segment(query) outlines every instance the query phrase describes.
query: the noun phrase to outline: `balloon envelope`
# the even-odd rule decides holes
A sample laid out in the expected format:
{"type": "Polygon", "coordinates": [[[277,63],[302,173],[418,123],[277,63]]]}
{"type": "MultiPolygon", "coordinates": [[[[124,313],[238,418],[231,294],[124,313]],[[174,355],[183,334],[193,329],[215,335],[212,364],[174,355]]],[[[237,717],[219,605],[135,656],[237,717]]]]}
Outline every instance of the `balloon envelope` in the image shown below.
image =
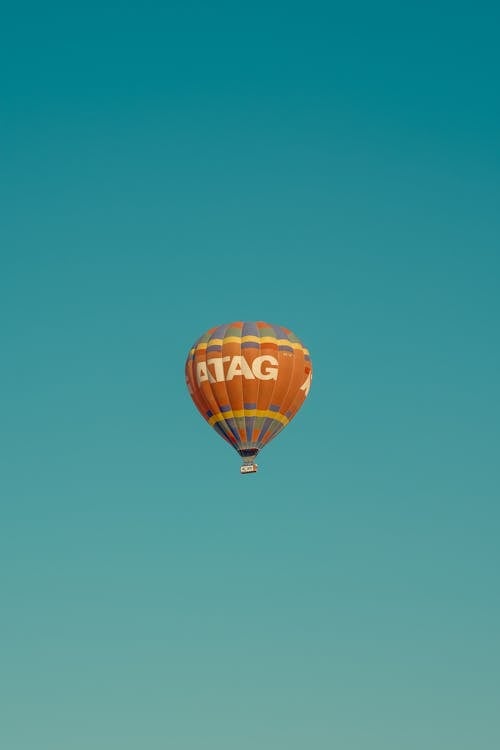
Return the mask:
{"type": "Polygon", "coordinates": [[[252,465],[256,454],[292,420],[308,394],[312,377],[312,367],[309,352],[297,337],[287,328],[262,322],[246,322],[238,321],[210,329],[197,340],[189,352],[185,367],[187,387],[196,406],[205,420],[230,444],[235,448],[248,466],[252,465]]]}

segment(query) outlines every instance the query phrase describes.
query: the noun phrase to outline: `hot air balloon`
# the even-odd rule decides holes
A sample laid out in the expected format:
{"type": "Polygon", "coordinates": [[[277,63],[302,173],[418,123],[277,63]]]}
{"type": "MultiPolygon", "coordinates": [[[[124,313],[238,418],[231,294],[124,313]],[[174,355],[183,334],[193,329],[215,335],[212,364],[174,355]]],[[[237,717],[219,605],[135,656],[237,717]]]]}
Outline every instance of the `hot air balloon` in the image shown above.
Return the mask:
{"type": "Polygon", "coordinates": [[[202,416],[239,454],[243,462],[240,470],[242,474],[257,472],[256,456],[292,419],[302,405],[309,392],[312,376],[312,368],[309,352],[297,337],[287,328],[262,322],[243,322],[239,321],[209,329],[197,340],[188,354],[185,369],[187,387],[194,403],[202,416]]]}

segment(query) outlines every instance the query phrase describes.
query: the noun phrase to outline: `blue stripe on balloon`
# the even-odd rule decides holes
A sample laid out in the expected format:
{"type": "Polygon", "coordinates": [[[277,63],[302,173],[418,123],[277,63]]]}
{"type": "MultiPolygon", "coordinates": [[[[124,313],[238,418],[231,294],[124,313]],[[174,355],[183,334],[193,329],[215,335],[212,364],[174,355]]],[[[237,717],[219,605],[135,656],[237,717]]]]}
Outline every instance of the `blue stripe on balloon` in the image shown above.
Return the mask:
{"type": "Polygon", "coordinates": [[[228,326],[227,325],[223,325],[219,326],[211,333],[210,338],[214,338],[215,339],[219,338],[223,338],[228,326]]]}
{"type": "Polygon", "coordinates": [[[259,337],[260,339],[260,334],[259,330],[255,321],[251,321],[249,322],[245,322],[241,333],[242,337],[250,335],[259,337]]]}

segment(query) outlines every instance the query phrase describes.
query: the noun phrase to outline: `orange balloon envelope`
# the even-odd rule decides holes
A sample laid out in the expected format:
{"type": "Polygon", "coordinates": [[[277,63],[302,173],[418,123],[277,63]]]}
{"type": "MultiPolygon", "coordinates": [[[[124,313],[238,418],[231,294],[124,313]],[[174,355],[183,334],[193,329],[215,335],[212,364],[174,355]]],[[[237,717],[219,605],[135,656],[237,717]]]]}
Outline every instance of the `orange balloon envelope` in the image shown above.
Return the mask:
{"type": "Polygon", "coordinates": [[[251,473],[257,470],[255,459],[259,451],[289,423],[302,405],[309,392],[312,376],[312,368],[309,352],[289,329],[263,322],[243,322],[239,321],[210,329],[196,341],[189,353],[185,367],[187,387],[196,406],[203,417],[243,458],[242,473],[251,473]]]}

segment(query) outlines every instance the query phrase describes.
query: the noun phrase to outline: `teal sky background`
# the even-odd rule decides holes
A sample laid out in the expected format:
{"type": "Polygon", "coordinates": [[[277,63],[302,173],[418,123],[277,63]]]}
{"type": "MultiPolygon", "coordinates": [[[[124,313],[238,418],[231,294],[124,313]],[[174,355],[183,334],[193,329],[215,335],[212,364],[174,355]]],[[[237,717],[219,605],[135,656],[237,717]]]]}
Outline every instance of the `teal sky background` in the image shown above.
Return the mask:
{"type": "Polygon", "coordinates": [[[333,750],[489,750],[500,745],[499,345],[500,117],[498,30],[500,13],[492,4],[147,3],[10,5],[1,21],[0,316],[0,745],[11,750],[333,750]],[[240,477],[238,456],[202,421],[186,393],[183,369],[188,348],[206,328],[237,319],[261,319],[289,327],[310,347],[315,373],[309,398],[292,424],[262,452],[256,476],[240,477]]]}

